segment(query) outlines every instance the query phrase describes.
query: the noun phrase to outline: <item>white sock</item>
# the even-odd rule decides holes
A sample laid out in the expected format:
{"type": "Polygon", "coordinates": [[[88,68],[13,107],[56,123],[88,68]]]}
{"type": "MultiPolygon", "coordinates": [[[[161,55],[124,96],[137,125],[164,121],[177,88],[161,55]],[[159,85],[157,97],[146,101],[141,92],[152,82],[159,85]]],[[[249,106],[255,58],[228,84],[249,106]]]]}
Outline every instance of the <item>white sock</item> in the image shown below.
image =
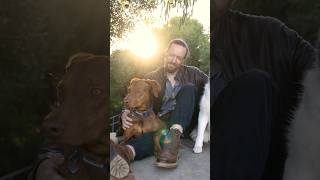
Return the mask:
{"type": "Polygon", "coordinates": [[[130,145],[125,145],[130,148],[130,149],[133,154],[133,159],[132,159],[133,161],[136,155],[134,147],[130,145]]]}
{"type": "Polygon", "coordinates": [[[180,131],[180,133],[183,133],[183,129],[181,125],[177,124],[173,124],[170,128],[171,129],[176,129],[180,131]]]}

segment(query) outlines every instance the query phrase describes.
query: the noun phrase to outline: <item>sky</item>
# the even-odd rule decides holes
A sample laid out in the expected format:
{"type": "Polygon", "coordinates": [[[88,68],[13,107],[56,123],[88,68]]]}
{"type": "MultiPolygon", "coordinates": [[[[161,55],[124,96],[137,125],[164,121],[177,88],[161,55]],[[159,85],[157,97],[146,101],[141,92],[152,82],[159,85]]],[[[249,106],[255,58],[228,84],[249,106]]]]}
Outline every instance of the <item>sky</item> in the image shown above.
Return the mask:
{"type": "Polygon", "coordinates": [[[194,7],[192,18],[194,18],[198,20],[204,25],[204,30],[205,28],[206,32],[210,32],[210,0],[197,0],[194,7]]]}
{"type": "MultiPolygon", "coordinates": [[[[210,31],[210,0],[197,0],[194,5],[193,12],[191,18],[196,19],[201,23],[203,24],[205,30],[209,33],[210,31]]],[[[178,16],[182,16],[182,10],[178,11],[178,13],[176,9],[172,9],[170,13],[170,17],[178,16]]],[[[161,7],[157,8],[155,12],[155,16],[160,17],[161,11],[161,7]]],[[[163,24],[165,23],[163,19],[162,19],[161,23],[163,24]]]]}

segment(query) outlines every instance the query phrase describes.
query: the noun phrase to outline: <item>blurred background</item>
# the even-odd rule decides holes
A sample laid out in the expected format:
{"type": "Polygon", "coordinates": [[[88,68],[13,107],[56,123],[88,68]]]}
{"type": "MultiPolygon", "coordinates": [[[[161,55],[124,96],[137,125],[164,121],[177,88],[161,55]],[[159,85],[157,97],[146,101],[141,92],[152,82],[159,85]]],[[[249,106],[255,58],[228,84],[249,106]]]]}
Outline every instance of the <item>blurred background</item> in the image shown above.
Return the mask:
{"type": "MultiPolygon", "coordinates": [[[[53,102],[55,95],[54,88],[55,82],[50,80],[47,73],[54,73],[59,77],[64,71],[64,66],[69,57],[73,54],[79,52],[89,52],[99,54],[109,54],[109,35],[107,29],[108,25],[109,13],[107,13],[108,5],[105,0],[79,0],[75,1],[69,0],[25,0],[21,1],[15,0],[2,0],[0,7],[0,124],[0,177],[28,166],[34,161],[41,141],[41,137],[37,132],[37,128],[39,127],[42,120],[49,111],[49,107],[53,102]]],[[[15,179],[19,179],[18,175],[15,179]]]]}
{"type": "MultiPolygon", "coordinates": [[[[0,143],[0,178],[5,175],[30,165],[36,156],[41,140],[37,130],[43,118],[49,111],[49,106],[55,98],[54,83],[48,78],[47,73],[54,73],[58,76],[63,73],[64,64],[71,55],[80,51],[101,54],[109,54],[109,38],[111,39],[110,66],[110,91],[110,116],[119,113],[122,98],[125,93],[127,82],[132,76],[139,76],[161,65],[164,47],[171,38],[178,37],[185,38],[191,47],[191,55],[186,64],[197,66],[208,74],[209,54],[209,40],[210,18],[203,5],[208,6],[204,0],[86,0],[27,0],[21,1],[15,0],[2,0],[0,8],[0,143]],[[148,45],[142,45],[145,39],[148,45]],[[142,48],[136,48],[140,42],[142,48]]],[[[271,16],[278,18],[295,31],[315,46],[319,32],[320,0],[237,0],[233,8],[251,14],[271,16]]]]}

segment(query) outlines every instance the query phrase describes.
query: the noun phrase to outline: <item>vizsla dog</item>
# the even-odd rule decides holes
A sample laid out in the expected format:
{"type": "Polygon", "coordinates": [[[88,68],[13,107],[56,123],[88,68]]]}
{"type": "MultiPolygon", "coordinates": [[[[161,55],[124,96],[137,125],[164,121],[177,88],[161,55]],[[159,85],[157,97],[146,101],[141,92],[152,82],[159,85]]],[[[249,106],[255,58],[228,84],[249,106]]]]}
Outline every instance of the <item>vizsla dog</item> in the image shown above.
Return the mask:
{"type": "Polygon", "coordinates": [[[155,132],[159,130],[164,127],[164,123],[156,116],[152,109],[153,98],[158,96],[160,92],[161,88],[159,84],[155,80],[145,79],[134,78],[132,79],[128,88],[128,93],[124,99],[124,103],[126,108],[130,110],[129,117],[133,119],[132,126],[124,131],[123,139],[122,144],[128,141],[132,137],[140,135],[144,133],[151,132],[155,132]]]}
{"type": "Polygon", "coordinates": [[[41,131],[46,138],[46,143],[39,155],[38,162],[28,179],[45,180],[105,180],[109,175],[107,158],[109,149],[107,148],[109,139],[107,136],[108,127],[107,116],[107,96],[108,92],[107,85],[107,57],[94,55],[85,53],[80,53],[71,57],[66,67],[66,72],[62,79],[57,86],[57,101],[56,106],[46,117],[43,122],[41,131]]]}

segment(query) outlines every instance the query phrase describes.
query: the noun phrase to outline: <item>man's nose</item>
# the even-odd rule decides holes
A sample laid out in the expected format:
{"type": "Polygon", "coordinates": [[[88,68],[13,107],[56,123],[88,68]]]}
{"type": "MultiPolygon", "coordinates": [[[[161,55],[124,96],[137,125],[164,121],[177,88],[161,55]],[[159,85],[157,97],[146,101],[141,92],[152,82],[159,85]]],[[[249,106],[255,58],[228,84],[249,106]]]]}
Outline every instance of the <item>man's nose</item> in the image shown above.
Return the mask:
{"type": "Polygon", "coordinates": [[[173,56],[172,60],[171,61],[172,63],[177,64],[180,62],[180,58],[177,56],[173,56]]]}
{"type": "Polygon", "coordinates": [[[176,57],[172,57],[172,58],[167,60],[167,63],[174,64],[176,64],[176,57]]]}

